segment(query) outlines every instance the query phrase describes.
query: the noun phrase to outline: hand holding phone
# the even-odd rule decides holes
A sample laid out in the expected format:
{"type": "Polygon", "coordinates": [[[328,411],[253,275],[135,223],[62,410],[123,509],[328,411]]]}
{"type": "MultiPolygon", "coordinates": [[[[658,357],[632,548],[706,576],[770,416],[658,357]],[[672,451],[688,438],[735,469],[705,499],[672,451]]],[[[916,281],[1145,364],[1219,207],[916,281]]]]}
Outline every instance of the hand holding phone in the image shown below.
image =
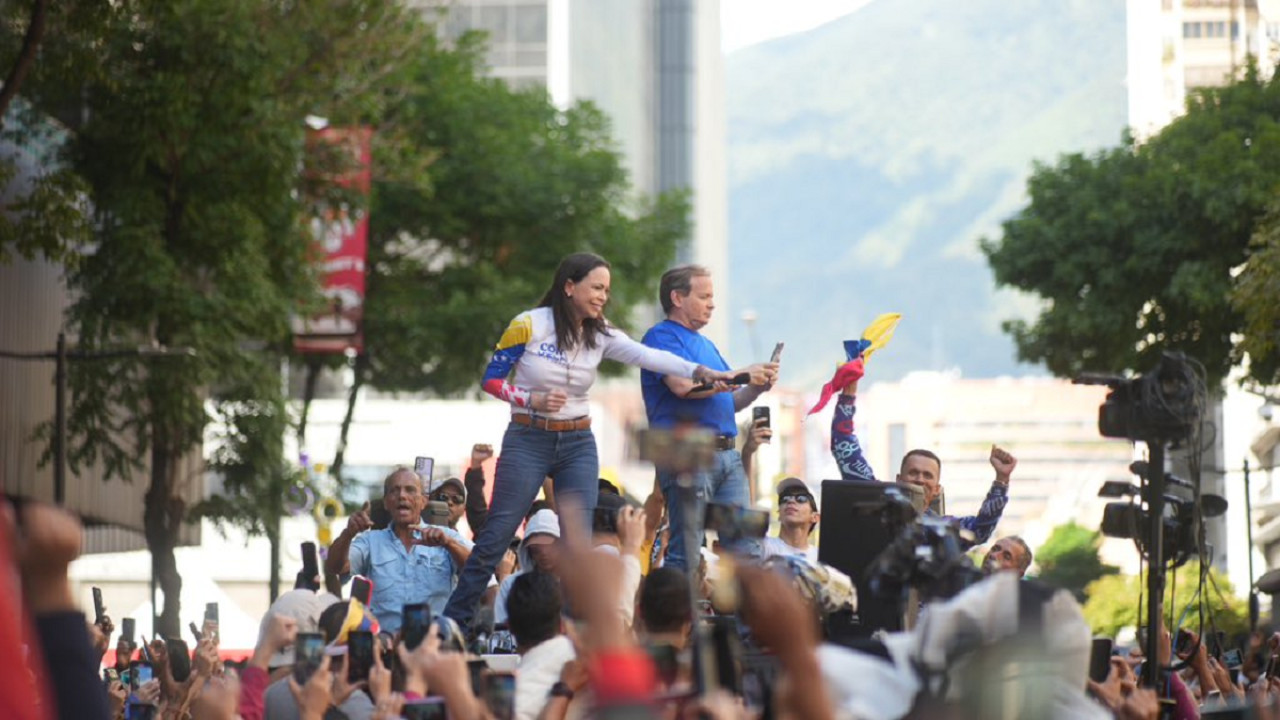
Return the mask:
{"type": "Polygon", "coordinates": [[[434,458],[423,456],[418,456],[415,458],[414,471],[422,480],[424,484],[429,487],[433,472],[434,466],[434,458]]]}
{"type": "Polygon", "coordinates": [[[298,633],[295,645],[294,679],[301,685],[305,685],[307,681],[320,666],[324,658],[324,639],[320,633],[298,633]]]}
{"type": "Polygon", "coordinates": [[[774,348],[771,357],[770,362],[775,364],[780,362],[780,359],[785,343],[779,341],[774,348]]]}
{"type": "Polygon", "coordinates": [[[1089,678],[1098,683],[1104,683],[1110,672],[1110,662],[1112,654],[1113,641],[1110,637],[1093,637],[1091,649],[1089,669],[1089,678]]]}
{"type": "Polygon", "coordinates": [[[756,406],[752,408],[752,423],[753,427],[762,427],[771,429],[771,409],[767,406],[756,406]],[[763,423],[759,422],[763,419],[763,423]]]}

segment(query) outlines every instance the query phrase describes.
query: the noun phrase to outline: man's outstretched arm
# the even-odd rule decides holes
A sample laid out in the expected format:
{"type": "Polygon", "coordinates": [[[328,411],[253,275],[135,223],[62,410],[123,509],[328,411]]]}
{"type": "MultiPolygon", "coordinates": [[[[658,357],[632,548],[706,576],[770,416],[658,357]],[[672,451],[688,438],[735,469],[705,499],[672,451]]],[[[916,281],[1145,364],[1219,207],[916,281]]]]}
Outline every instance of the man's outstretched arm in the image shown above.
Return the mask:
{"type": "Polygon", "coordinates": [[[993,445],[991,450],[990,461],[996,473],[993,483],[977,515],[957,518],[959,526],[973,533],[975,538],[970,547],[987,542],[994,532],[1008,502],[1008,489],[1011,475],[1017,464],[1016,458],[1006,451],[993,445]]]}
{"type": "Polygon", "coordinates": [[[855,431],[854,417],[856,410],[856,382],[847,387],[838,398],[831,426],[831,451],[841,474],[842,479],[850,481],[875,481],[874,472],[865,458],[855,431]]]}

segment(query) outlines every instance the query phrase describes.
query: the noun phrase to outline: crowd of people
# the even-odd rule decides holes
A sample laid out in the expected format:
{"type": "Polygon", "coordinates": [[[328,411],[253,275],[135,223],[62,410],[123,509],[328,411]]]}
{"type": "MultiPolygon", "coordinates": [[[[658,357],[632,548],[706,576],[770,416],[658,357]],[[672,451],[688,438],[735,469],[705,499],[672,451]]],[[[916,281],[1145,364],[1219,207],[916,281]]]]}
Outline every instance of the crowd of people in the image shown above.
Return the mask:
{"type": "MultiPolygon", "coordinates": [[[[1015,535],[996,538],[977,569],[962,553],[951,559],[973,571],[952,593],[900,602],[913,619],[905,629],[831,641],[829,618],[857,614],[856,579],[820,561],[820,499],[806,480],[789,476],[774,487],[776,536],[751,519],[757,501],[747,480],[754,451],[772,437],[767,418],[753,419],[741,440],[736,415],[771,390],[781,371],[780,346],[771,360],[733,369],[702,330],[715,308],[711,274],[698,266],[674,267],[660,281],[659,299],[667,317],[636,343],[605,320],[611,267],[596,255],[566,257],[540,306],[515,318],[500,339],[481,386],[512,408],[488,499],[483,465],[495,449],[477,444],[464,477],[430,484],[410,468],[396,468],[383,482],[381,499],[352,512],[314,572],[329,581],[300,572],[297,587],[276,599],[262,619],[257,647],[240,662],[221,658],[216,617],[191,630],[192,647],[172,636],[141,641],[122,633],[111,667],[102,667],[115,626],[105,607],[86,618],[66,574],[82,543],[79,523],[62,510],[36,504],[5,505],[0,516],[0,587],[0,667],[25,669],[0,674],[0,718],[350,719],[549,720],[584,717],[834,720],[838,718],[1194,718],[1243,707],[1255,717],[1280,717],[1280,676],[1273,677],[1280,639],[1256,634],[1233,655],[1229,643],[1179,631],[1176,643],[1161,626],[1160,687],[1142,687],[1134,668],[1145,660],[1136,649],[1100,659],[1075,597],[1024,577],[1034,558],[1028,545],[1015,535]],[[695,429],[707,452],[690,466],[658,461],[651,494],[637,503],[600,477],[587,397],[604,357],[638,365],[650,427],[675,436],[695,429]],[[457,529],[465,516],[471,537],[457,529]]],[[[920,521],[955,539],[957,553],[992,541],[1009,498],[1016,457],[992,445],[992,488],[974,516],[947,516],[938,510],[943,460],[925,448],[905,453],[893,485],[910,489],[920,521]]],[[[877,483],[855,431],[856,396],[872,344],[853,342],[838,375],[830,447],[845,482],[877,483]]]]}

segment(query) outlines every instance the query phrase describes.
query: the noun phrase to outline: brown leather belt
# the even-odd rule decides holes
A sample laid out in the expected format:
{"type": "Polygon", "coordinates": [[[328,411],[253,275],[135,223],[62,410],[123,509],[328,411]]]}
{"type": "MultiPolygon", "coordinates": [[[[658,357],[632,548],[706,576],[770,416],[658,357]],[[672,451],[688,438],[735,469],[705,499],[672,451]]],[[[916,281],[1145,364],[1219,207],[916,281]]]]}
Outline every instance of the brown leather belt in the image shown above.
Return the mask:
{"type": "Polygon", "coordinates": [[[716,437],[716,450],[721,451],[732,450],[736,449],[736,437],[722,435],[716,437]]]}
{"type": "Polygon", "coordinates": [[[518,424],[551,432],[562,432],[586,430],[590,429],[591,421],[590,416],[573,419],[553,419],[522,413],[512,414],[512,421],[518,424]]]}

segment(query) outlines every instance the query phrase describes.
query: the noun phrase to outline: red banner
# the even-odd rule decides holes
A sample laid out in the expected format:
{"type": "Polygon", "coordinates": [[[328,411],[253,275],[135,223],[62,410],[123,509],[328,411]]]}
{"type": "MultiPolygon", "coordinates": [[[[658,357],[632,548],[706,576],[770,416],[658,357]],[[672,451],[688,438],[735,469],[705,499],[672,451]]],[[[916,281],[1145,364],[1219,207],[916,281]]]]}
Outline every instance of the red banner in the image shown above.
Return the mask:
{"type": "MultiPolygon", "coordinates": [[[[351,207],[346,202],[318,201],[313,203],[307,226],[314,240],[321,271],[322,292],[327,306],[325,312],[309,317],[295,317],[293,322],[294,348],[299,353],[341,354],[352,348],[357,354],[363,350],[362,324],[366,283],[366,265],[368,246],[368,216],[364,210],[351,207]]],[[[335,186],[352,191],[363,197],[362,205],[366,205],[371,183],[371,127],[329,128],[309,133],[308,148],[314,148],[321,143],[350,153],[350,160],[343,159],[349,170],[325,180],[335,186]]]]}

